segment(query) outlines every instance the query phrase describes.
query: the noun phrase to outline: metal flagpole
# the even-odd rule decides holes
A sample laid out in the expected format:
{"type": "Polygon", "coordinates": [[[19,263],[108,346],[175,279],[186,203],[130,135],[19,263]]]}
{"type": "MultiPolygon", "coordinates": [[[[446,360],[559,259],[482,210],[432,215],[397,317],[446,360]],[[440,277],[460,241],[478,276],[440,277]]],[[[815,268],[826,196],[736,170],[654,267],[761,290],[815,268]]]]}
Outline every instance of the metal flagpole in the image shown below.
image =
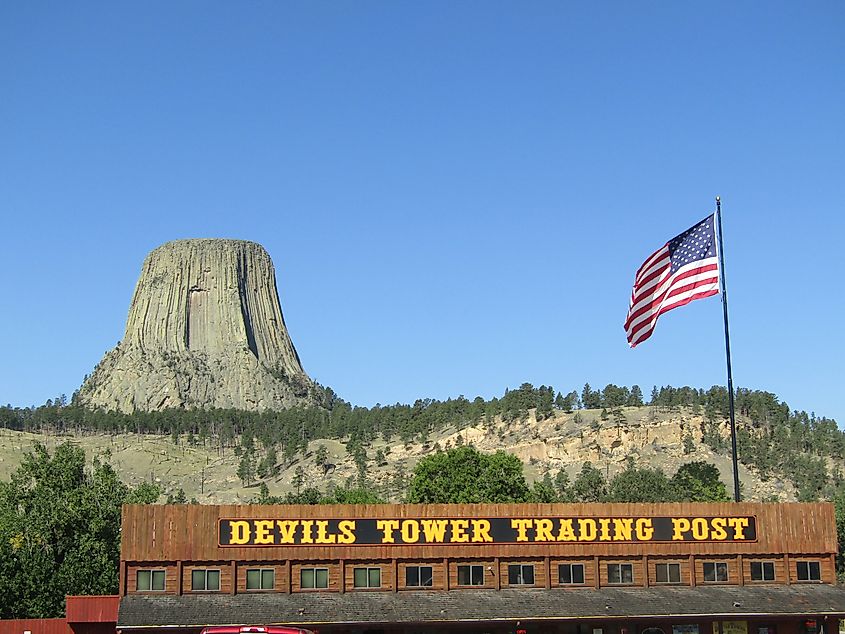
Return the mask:
{"type": "Polygon", "coordinates": [[[725,281],[725,271],[724,264],[720,197],[716,196],[716,217],[718,229],[718,242],[720,281],[722,296],[726,352],[729,401],[732,459],[734,490],[734,502],[740,502],[740,495],[737,453],[734,395],[732,379],[730,344],[728,317],[727,292],[725,281]]]}

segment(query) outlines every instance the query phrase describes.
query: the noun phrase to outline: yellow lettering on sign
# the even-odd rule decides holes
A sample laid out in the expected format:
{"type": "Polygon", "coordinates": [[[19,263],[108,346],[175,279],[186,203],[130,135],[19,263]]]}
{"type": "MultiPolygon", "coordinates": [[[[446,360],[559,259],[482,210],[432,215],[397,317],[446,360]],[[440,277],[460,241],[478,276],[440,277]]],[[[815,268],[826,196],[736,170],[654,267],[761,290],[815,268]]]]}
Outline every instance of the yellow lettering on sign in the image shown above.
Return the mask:
{"type": "Polygon", "coordinates": [[[728,525],[734,529],[733,539],[740,540],[746,539],[744,533],[744,529],[748,527],[749,523],[748,518],[728,518],[727,521],[728,525]]]}
{"type": "Polygon", "coordinates": [[[469,520],[458,519],[454,520],[451,520],[451,541],[458,543],[469,542],[469,534],[466,532],[469,526],[469,520]]]}
{"type": "Polygon", "coordinates": [[[691,524],[689,520],[685,518],[672,518],[673,529],[672,540],[675,541],[680,541],[684,540],[684,534],[690,530],[691,524]]]}
{"type": "Polygon", "coordinates": [[[619,541],[632,541],[633,537],[633,519],[627,518],[623,519],[613,519],[614,531],[614,540],[619,541]]]}
{"type": "Polygon", "coordinates": [[[337,536],[334,534],[328,534],[327,530],[328,528],[328,521],[324,520],[316,520],[317,532],[316,543],[321,544],[331,544],[336,543],[337,536]]]}
{"type": "Polygon", "coordinates": [[[559,531],[557,537],[557,541],[576,541],[577,539],[573,527],[572,519],[561,519],[559,531]]]}
{"type": "Polygon", "coordinates": [[[276,524],[279,529],[280,539],[279,544],[295,544],[295,532],[298,527],[299,522],[295,520],[277,520],[276,524]]]}
{"type": "Polygon", "coordinates": [[[535,541],[555,541],[554,535],[552,534],[553,522],[549,519],[534,519],[535,537],[535,541]]]}
{"type": "Polygon", "coordinates": [[[483,519],[471,519],[472,531],[472,542],[492,542],[493,538],[490,534],[491,524],[489,520],[483,519]]]}
{"type": "Polygon", "coordinates": [[[403,520],[401,526],[401,535],[403,543],[415,543],[419,541],[420,530],[418,522],[415,520],[403,520]]]}
{"type": "Polygon", "coordinates": [[[254,522],[255,528],[255,538],[254,542],[256,545],[261,544],[272,544],[274,541],[274,534],[271,532],[274,524],[274,520],[257,520],[254,522]]]}
{"type": "Polygon", "coordinates": [[[611,541],[610,530],[610,519],[606,519],[602,518],[604,519],[599,519],[600,530],[599,541],[611,541]]]}
{"type": "Polygon", "coordinates": [[[338,524],[338,529],[340,533],[337,537],[337,543],[342,544],[351,544],[356,541],[355,530],[356,524],[354,520],[341,520],[338,524]]]}
{"type": "Polygon", "coordinates": [[[654,534],[654,530],[652,520],[649,518],[638,518],[635,523],[636,538],[640,541],[648,541],[652,539],[654,534]]]}
{"type": "Polygon", "coordinates": [[[250,525],[248,521],[238,520],[229,522],[231,534],[229,544],[245,544],[249,542],[251,535],[250,525]]]}
{"type": "Polygon", "coordinates": [[[715,540],[725,540],[727,537],[727,532],[725,529],[727,521],[726,518],[714,518],[712,521],[712,527],[711,538],[715,540]]]}
{"type": "Polygon", "coordinates": [[[528,542],[527,529],[532,525],[532,520],[528,519],[511,519],[511,528],[516,529],[517,531],[517,542],[528,542]]]}
{"type": "Polygon", "coordinates": [[[445,538],[445,532],[448,525],[448,520],[421,520],[424,537],[426,542],[431,543],[442,543],[445,538]]]}
{"type": "Polygon", "coordinates": [[[692,533],[693,539],[701,541],[707,539],[709,535],[709,525],[707,520],[703,518],[695,518],[691,520],[692,533]]]}
{"type": "Polygon", "coordinates": [[[579,519],[579,541],[595,541],[597,537],[597,525],[595,520],[591,519],[579,519]]]}
{"type": "Polygon", "coordinates": [[[383,535],[382,539],[382,543],[395,543],[393,535],[394,532],[399,529],[399,520],[377,520],[376,524],[378,530],[382,531],[383,535]]]}
{"type": "Polygon", "coordinates": [[[314,522],[313,520],[301,520],[301,524],[303,529],[302,533],[301,544],[309,544],[314,543],[313,535],[312,533],[314,522]]]}

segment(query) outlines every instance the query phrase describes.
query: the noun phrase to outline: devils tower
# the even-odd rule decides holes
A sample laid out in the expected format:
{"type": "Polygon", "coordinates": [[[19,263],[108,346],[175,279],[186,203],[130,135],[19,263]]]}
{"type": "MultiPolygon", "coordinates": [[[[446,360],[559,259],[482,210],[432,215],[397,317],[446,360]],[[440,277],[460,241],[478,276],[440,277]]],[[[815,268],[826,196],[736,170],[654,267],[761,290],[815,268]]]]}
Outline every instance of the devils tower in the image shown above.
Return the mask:
{"type": "Polygon", "coordinates": [[[248,410],[282,409],[315,402],[317,388],[305,373],[286,328],[279,301],[273,264],[264,247],[249,241],[215,239],[194,239],[169,242],[152,251],[144,262],[129,310],[123,341],[106,354],[79,391],[78,402],[84,406],[125,412],[161,410],[171,408],[230,408],[248,410]]]}

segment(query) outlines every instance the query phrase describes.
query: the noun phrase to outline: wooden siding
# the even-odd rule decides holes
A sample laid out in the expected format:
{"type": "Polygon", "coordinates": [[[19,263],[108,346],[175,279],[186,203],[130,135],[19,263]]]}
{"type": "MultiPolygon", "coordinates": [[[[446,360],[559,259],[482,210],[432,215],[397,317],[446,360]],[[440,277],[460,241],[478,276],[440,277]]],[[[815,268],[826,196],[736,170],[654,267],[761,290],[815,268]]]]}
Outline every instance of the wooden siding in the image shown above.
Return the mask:
{"type": "Polygon", "coordinates": [[[764,556],[752,556],[743,558],[743,579],[745,584],[761,585],[770,584],[782,584],[786,583],[786,569],[784,559],[782,555],[776,555],[764,556]],[[751,563],[772,562],[774,565],[775,580],[771,581],[765,581],[753,580],[751,574],[751,563]]]}
{"type": "Polygon", "coordinates": [[[401,590],[418,591],[433,590],[445,590],[446,574],[442,558],[441,560],[417,560],[398,562],[397,568],[398,580],[398,588],[401,590]],[[433,575],[431,587],[409,586],[406,585],[406,568],[414,566],[431,566],[433,575]]]}
{"type": "Polygon", "coordinates": [[[540,559],[528,559],[521,558],[517,559],[504,559],[500,561],[499,569],[501,588],[514,587],[545,587],[548,578],[546,574],[544,560],[540,559]],[[525,585],[519,584],[511,586],[509,582],[509,565],[533,565],[534,569],[534,583],[525,585]]]}
{"type": "Polygon", "coordinates": [[[595,586],[596,570],[592,559],[581,559],[577,558],[569,559],[560,559],[554,558],[550,560],[550,583],[551,587],[569,588],[580,588],[589,587],[591,588],[595,586]],[[561,584],[559,581],[559,566],[563,564],[582,564],[584,567],[584,584],[561,584]]]}
{"type": "Polygon", "coordinates": [[[647,562],[648,568],[648,585],[690,585],[690,570],[689,559],[673,558],[648,558],[647,562]],[[657,582],[657,564],[678,564],[680,573],[680,583],[675,583],[657,582]]]}
{"type": "Polygon", "coordinates": [[[739,562],[736,558],[711,556],[697,558],[695,561],[695,584],[704,586],[709,585],[738,585],[739,581],[740,567],[739,562]],[[704,563],[727,563],[727,581],[705,581],[704,572],[704,563]]]}
{"type": "Polygon", "coordinates": [[[807,583],[836,583],[836,578],[835,565],[830,557],[822,557],[810,554],[805,555],[799,554],[792,554],[789,558],[789,567],[788,571],[790,583],[804,584],[807,583]],[[798,562],[805,562],[808,561],[818,561],[820,564],[821,581],[798,581],[797,566],[798,562]]]}
{"type": "Polygon", "coordinates": [[[406,505],[282,506],[126,505],[123,510],[121,559],[125,561],[207,561],[366,560],[469,558],[489,560],[493,558],[592,557],[660,556],[679,557],[710,555],[725,556],[792,553],[816,553],[816,557],[837,552],[833,507],[829,504],[771,504],[737,503],[705,504],[679,503],[675,504],[533,504],[469,505],[406,505]],[[666,516],[690,517],[738,516],[755,515],[758,538],[753,542],[565,542],[494,544],[337,545],[222,547],[218,545],[218,518],[301,518],[305,519],[362,518],[444,518],[494,517],[517,518],[550,517],[633,517],[666,516]]]}
{"type": "MultiPolygon", "coordinates": [[[[294,563],[291,567],[291,587],[293,592],[336,592],[340,591],[340,564],[336,561],[310,561],[305,563],[294,563]],[[301,588],[301,570],[304,568],[310,569],[315,568],[328,568],[328,588],[301,588]]],[[[347,562],[346,569],[351,568],[347,562]]]]}
{"type": "MultiPolygon", "coordinates": [[[[449,560],[449,587],[453,589],[456,588],[474,588],[479,589],[496,587],[496,570],[495,561],[492,559],[471,559],[449,560]],[[458,566],[482,566],[483,570],[483,584],[474,586],[470,585],[460,585],[458,579],[458,566]]],[[[502,587],[505,585],[503,580],[502,587]]]]}
{"type": "Polygon", "coordinates": [[[630,557],[628,558],[601,559],[599,569],[599,582],[602,587],[610,586],[627,585],[641,586],[645,585],[645,574],[642,559],[630,557]],[[629,584],[610,583],[608,571],[608,566],[614,564],[629,564],[632,566],[633,578],[633,582],[629,584]]]}
{"type": "Polygon", "coordinates": [[[283,592],[287,590],[289,582],[287,575],[287,567],[281,563],[253,562],[239,562],[237,566],[237,593],[270,592],[270,591],[283,592]],[[255,569],[272,569],[274,573],[274,586],[271,590],[247,589],[247,571],[255,569]]]}
{"type": "Polygon", "coordinates": [[[355,591],[392,590],[396,581],[393,577],[393,567],[391,561],[367,561],[357,560],[353,562],[346,562],[345,571],[344,590],[348,592],[355,591]],[[381,586],[378,588],[362,588],[354,586],[354,570],[357,568],[380,568],[381,586]]]}
{"type": "Polygon", "coordinates": [[[145,563],[141,564],[131,563],[127,566],[126,593],[137,593],[137,574],[139,570],[165,570],[165,591],[142,591],[154,594],[178,594],[178,568],[176,564],[172,563],[145,563]]]}
{"type": "Polygon", "coordinates": [[[231,562],[227,561],[219,561],[215,562],[193,562],[184,565],[182,573],[182,584],[183,594],[187,594],[191,593],[196,594],[228,594],[232,593],[233,581],[231,562]],[[192,590],[192,572],[195,570],[220,570],[220,586],[219,590],[192,590]]]}

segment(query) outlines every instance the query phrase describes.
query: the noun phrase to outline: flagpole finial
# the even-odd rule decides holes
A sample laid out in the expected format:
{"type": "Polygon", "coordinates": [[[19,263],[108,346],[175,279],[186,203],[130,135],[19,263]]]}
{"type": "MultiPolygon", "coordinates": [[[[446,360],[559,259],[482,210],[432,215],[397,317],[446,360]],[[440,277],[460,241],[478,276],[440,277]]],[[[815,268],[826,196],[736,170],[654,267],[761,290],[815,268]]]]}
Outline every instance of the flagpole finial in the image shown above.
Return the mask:
{"type": "Polygon", "coordinates": [[[720,203],[720,196],[718,195],[717,194],[716,199],[717,204],[720,203]]]}

